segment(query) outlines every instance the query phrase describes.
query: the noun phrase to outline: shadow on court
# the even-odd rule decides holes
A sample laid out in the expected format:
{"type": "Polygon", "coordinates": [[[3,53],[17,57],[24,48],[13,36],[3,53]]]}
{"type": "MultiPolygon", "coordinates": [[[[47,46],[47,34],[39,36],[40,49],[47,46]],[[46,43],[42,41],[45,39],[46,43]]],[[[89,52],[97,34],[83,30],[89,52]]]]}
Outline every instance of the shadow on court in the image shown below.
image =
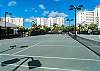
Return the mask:
{"type": "Polygon", "coordinates": [[[23,46],[17,47],[17,45],[13,45],[11,46],[10,47],[10,48],[6,50],[0,52],[1,53],[3,53],[14,49],[19,48],[24,48],[29,46],[24,45],[26,46],[23,46]]]}
{"type": "Polygon", "coordinates": [[[15,68],[11,71],[15,71],[23,64],[29,59],[31,59],[31,61],[28,61],[28,65],[29,69],[38,68],[36,67],[41,67],[42,64],[41,63],[39,60],[35,60],[31,57],[24,57],[19,59],[17,58],[13,59],[2,62],[1,61],[1,66],[7,66],[7,65],[19,62],[21,59],[26,59],[24,61],[15,68]]]}

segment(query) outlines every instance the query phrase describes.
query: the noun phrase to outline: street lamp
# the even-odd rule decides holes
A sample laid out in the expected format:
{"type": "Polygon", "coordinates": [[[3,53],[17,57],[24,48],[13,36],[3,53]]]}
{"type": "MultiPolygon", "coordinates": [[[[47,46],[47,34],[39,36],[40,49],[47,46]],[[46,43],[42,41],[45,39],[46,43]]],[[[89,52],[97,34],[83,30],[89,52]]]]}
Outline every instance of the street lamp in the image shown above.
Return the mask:
{"type": "Polygon", "coordinates": [[[66,19],[68,20],[65,20],[69,22],[69,26],[70,26],[70,22],[74,20],[75,19],[66,19]]]}
{"type": "Polygon", "coordinates": [[[0,26],[0,41],[1,39],[1,24],[0,26]]]}
{"type": "MultiPolygon", "coordinates": [[[[65,20],[69,22],[69,28],[70,26],[70,22],[73,21],[75,19],[66,19],[68,20],[65,20]]],[[[69,29],[68,32],[69,34],[69,29]]]]}
{"type": "MultiPolygon", "coordinates": [[[[69,22],[69,29],[70,27],[70,22],[73,21],[75,19],[66,19],[68,20],[65,20],[69,22]]],[[[68,34],[69,32],[71,30],[68,30],[68,34]]]]}
{"type": "Polygon", "coordinates": [[[7,31],[6,20],[6,16],[8,15],[12,15],[12,13],[6,12],[5,13],[5,39],[7,35],[7,31]]]}
{"type": "Polygon", "coordinates": [[[69,10],[74,10],[75,12],[75,39],[77,34],[76,31],[76,14],[77,10],[82,10],[83,5],[76,6],[72,5],[71,4],[69,10]]]}
{"type": "Polygon", "coordinates": [[[98,11],[98,7],[97,9],[97,17],[96,18],[97,30],[98,31],[99,22],[98,11]]]}

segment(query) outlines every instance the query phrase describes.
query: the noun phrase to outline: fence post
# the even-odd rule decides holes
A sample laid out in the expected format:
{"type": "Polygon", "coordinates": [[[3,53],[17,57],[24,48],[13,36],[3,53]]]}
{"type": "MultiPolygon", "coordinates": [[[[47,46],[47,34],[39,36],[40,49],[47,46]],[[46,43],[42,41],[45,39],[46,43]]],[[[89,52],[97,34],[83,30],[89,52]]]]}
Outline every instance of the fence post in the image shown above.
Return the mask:
{"type": "Polygon", "coordinates": [[[1,25],[0,27],[0,41],[1,39],[1,25]]]}

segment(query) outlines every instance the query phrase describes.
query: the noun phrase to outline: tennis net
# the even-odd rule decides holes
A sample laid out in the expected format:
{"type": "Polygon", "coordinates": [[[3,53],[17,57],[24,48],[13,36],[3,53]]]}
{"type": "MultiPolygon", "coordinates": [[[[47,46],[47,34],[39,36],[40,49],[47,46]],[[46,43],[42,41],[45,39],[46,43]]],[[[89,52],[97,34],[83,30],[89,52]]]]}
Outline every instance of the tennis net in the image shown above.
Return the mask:
{"type": "Polygon", "coordinates": [[[70,36],[77,41],[89,49],[95,53],[100,56],[100,42],[86,38],[79,36],[80,35],[75,36],[74,34],[70,33],[69,32],[69,36],[70,36]]]}

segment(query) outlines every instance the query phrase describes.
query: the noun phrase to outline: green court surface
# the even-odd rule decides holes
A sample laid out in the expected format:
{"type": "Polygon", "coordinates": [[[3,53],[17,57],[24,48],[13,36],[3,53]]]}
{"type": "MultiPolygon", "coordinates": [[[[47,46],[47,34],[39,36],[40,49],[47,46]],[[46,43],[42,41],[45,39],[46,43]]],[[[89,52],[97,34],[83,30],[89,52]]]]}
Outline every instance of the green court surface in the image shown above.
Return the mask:
{"type": "Polygon", "coordinates": [[[70,37],[70,36],[63,34],[50,34],[45,35],[35,36],[30,37],[18,38],[2,40],[0,40],[0,71],[100,71],[100,57],[94,53],[78,42],[70,37]],[[5,61],[11,60],[16,58],[21,60],[17,61],[19,62],[13,63],[14,59],[12,62],[7,62],[10,63],[5,65],[7,66],[2,66],[2,63],[5,61]],[[35,65],[30,67],[35,67],[31,69],[30,70],[28,65],[29,61],[32,61],[32,58],[34,63],[37,59],[39,63],[35,65]],[[9,47],[15,45],[17,46],[12,49],[9,47]],[[36,66],[40,63],[42,65],[38,66],[36,66]],[[29,46],[27,47],[20,47],[22,46],[29,46]]]}

